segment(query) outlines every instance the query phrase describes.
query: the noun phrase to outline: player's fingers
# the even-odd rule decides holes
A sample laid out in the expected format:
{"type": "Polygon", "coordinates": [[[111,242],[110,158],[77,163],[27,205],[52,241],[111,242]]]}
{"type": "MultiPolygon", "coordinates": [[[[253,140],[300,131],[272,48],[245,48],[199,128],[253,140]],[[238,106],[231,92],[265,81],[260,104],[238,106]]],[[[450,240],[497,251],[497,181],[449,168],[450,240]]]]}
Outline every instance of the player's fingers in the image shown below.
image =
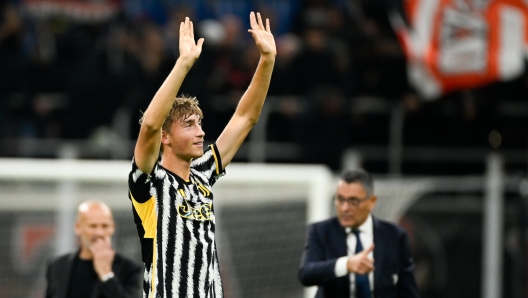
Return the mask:
{"type": "Polygon", "coordinates": [[[199,47],[201,49],[204,42],[204,38],[200,38],[197,43],[197,47],[199,47]]]}
{"type": "Polygon", "coordinates": [[[259,28],[263,30],[265,29],[261,16],[260,12],[257,12],[258,22],[259,28]]]}
{"type": "Polygon", "coordinates": [[[256,31],[250,29],[249,31],[248,29],[249,34],[250,32],[254,40],[257,44],[258,46],[259,42],[260,38],[261,40],[260,34],[256,31]]]}
{"type": "Polygon", "coordinates": [[[193,23],[194,22],[190,21],[190,35],[193,40],[194,40],[194,30],[193,23]]]}
{"type": "Polygon", "coordinates": [[[190,27],[189,22],[190,22],[188,17],[185,18],[185,23],[184,27],[185,35],[189,35],[189,25],[190,27]]]}
{"type": "Polygon", "coordinates": [[[266,20],[266,31],[270,33],[271,33],[270,24],[270,22],[268,18],[266,20]]]}
{"type": "Polygon", "coordinates": [[[250,14],[250,23],[251,29],[256,30],[258,26],[256,19],[255,14],[256,13],[252,12],[250,14]]]}

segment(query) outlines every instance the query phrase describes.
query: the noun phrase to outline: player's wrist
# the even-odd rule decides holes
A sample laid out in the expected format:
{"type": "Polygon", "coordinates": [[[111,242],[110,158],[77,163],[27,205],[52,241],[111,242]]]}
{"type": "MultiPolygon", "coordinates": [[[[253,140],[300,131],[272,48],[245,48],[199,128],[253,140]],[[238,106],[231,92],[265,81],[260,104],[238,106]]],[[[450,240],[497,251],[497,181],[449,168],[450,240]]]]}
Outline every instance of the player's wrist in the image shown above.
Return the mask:
{"type": "Polygon", "coordinates": [[[179,65],[178,64],[185,68],[191,68],[198,57],[181,56],[177,59],[177,63],[175,64],[179,65]]]}
{"type": "Polygon", "coordinates": [[[274,63],[276,58],[276,54],[270,53],[261,53],[261,58],[260,58],[262,61],[270,63],[274,63]]]}

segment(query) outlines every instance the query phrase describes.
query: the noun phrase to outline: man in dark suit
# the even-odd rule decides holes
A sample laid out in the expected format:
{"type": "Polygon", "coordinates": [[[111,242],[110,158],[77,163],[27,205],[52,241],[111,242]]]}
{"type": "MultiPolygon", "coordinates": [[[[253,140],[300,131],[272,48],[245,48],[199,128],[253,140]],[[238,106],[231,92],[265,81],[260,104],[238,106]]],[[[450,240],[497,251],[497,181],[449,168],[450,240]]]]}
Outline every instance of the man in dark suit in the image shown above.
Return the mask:
{"type": "Polygon", "coordinates": [[[79,206],[75,232],[79,238],[80,248],[77,252],[57,257],[48,264],[47,271],[47,281],[46,298],[100,298],[141,297],[142,267],[131,260],[115,252],[111,245],[111,238],[115,229],[112,213],[107,205],[98,201],[89,201],[83,203],[79,206]]]}
{"type": "Polygon", "coordinates": [[[335,204],[337,212],[337,217],[310,225],[308,229],[307,241],[302,260],[299,275],[300,281],[306,286],[319,286],[316,297],[339,298],[348,298],[355,297],[360,298],[419,297],[413,272],[414,264],[411,254],[409,242],[406,232],[397,225],[374,218],[371,214],[377,199],[373,191],[373,183],[371,175],[365,171],[360,169],[344,173],[339,180],[335,197],[335,204]]]}

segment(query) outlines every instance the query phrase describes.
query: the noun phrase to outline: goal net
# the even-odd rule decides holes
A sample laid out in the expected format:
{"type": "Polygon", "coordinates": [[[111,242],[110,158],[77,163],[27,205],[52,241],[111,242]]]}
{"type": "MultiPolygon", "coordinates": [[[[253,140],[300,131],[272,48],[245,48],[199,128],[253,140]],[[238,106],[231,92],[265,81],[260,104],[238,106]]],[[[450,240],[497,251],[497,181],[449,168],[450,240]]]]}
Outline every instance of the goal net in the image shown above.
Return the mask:
{"type": "MultiPolygon", "coordinates": [[[[325,219],[332,213],[331,198],[335,182],[330,171],[324,166],[232,164],[227,167],[227,174],[214,186],[218,249],[226,297],[304,297],[304,289],[296,279],[305,239],[307,223],[325,219]]],[[[131,205],[127,197],[127,177],[131,162],[124,161],[38,160],[30,159],[0,159],[0,239],[0,263],[0,297],[44,297],[46,261],[52,256],[73,251],[77,248],[77,240],[73,231],[76,207],[82,201],[94,199],[106,202],[113,210],[116,223],[116,232],[113,239],[115,250],[140,261],[140,247],[132,217],[131,205]]]]}

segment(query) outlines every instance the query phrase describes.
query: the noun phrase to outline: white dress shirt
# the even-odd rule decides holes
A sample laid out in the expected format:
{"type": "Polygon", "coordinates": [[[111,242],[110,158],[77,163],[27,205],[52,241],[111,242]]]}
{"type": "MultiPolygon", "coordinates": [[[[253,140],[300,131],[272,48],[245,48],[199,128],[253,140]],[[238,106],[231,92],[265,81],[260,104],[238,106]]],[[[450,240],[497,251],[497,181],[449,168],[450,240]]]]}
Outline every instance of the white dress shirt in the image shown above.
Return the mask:
{"type": "MultiPolygon", "coordinates": [[[[348,255],[342,257],[337,260],[335,267],[335,273],[336,277],[342,277],[349,274],[350,278],[350,288],[351,298],[355,297],[355,274],[348,272],[347,265],[348,258],[355,254],[356,244],[356,237],[350,228],[345,228],[347,235],[347,251],[348,255]]],[[[373,242],[373,222],[372,217],[373,216],[369,215],[364,223],[358,228],[359,232],[359,235],[363,249],[367,249],[373,242]]],[[[371,293],[374,294],[374,271],[371,271],[368,276],[370,285],[371,293]]],[[[372,250],[368,256],[372,259],[374,259],[372,250]]]]}

